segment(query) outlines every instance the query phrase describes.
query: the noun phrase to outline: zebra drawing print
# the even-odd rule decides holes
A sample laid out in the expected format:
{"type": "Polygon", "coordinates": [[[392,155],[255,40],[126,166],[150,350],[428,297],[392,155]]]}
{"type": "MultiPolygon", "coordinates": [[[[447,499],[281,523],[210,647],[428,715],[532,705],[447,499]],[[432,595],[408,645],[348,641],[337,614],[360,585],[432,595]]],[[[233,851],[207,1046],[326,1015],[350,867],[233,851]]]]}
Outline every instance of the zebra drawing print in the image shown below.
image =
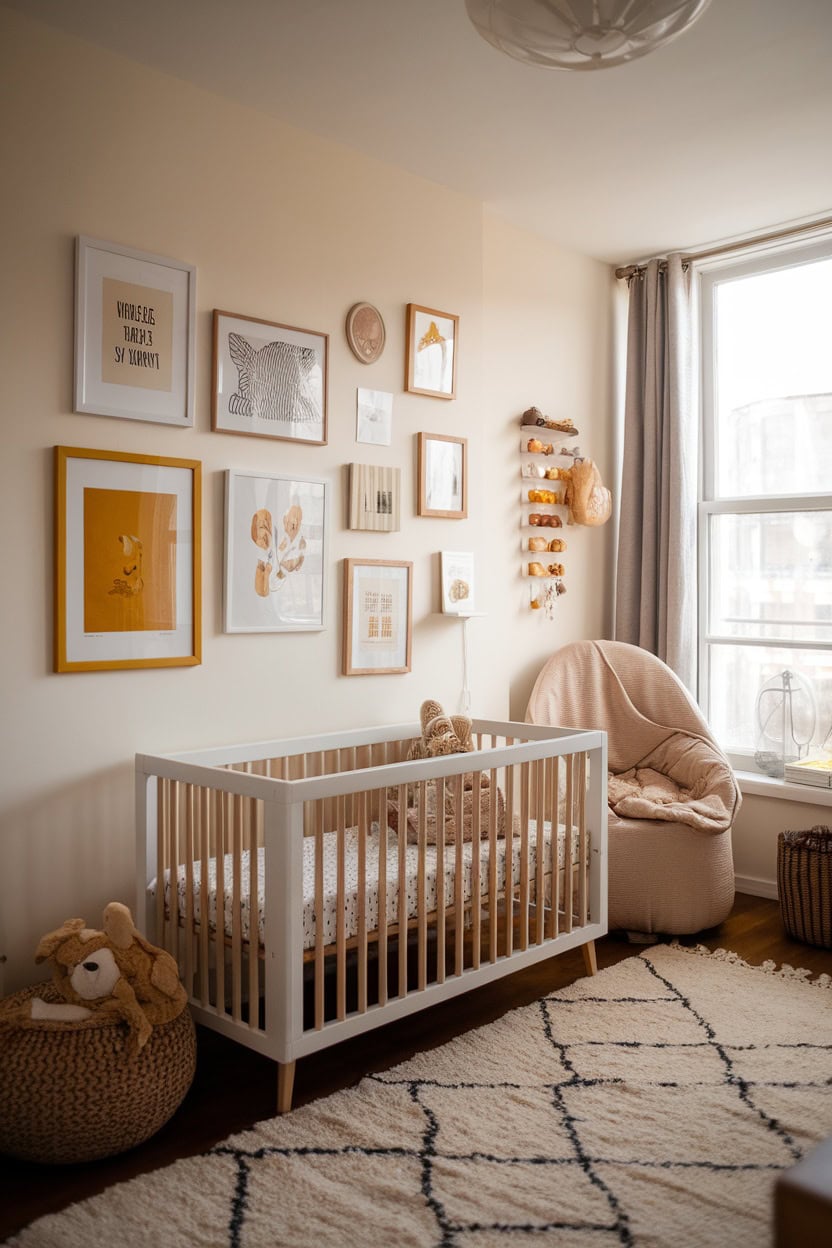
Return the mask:
{"type": "Polygon", "coordinates": [[[230,414],[268,421],[300,423],[319,423],[323,417],[310,382],[310,375],[316,362],[316,353],[313,348],[280,341],[270,342],[258,350],[239,333],[228,332],[229,353],[239,373],[238,390],[229,396],[228,405],[230,414]]]}

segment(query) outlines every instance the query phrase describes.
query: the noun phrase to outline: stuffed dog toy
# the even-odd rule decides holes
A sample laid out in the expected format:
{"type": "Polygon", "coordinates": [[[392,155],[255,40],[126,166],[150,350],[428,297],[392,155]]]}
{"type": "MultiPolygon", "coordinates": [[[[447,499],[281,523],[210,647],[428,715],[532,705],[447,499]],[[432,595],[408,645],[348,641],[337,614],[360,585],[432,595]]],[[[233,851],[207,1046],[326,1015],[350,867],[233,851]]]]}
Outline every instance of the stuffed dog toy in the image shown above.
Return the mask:
{"type": "Polygon", "coordinates": [[[187,1003],[187,993],[179,978],[176,962],[167,952],[150,944],[136,929],[129,908],[114,901],[104,909],[103,932],[87,928],[84,919],[73,918],[42,938],[36,950],[35,962],[51,961],[53,965],[53,987],[62,1000],[57,1002],[34,997],[31,1002],[31,1020],[80,1021],[98,1014],[110,1014],[127,1023],[135,1050],[140,1050],[150,1037],[153,1026],[170,1021],[181,1013],[187,1003]]]}

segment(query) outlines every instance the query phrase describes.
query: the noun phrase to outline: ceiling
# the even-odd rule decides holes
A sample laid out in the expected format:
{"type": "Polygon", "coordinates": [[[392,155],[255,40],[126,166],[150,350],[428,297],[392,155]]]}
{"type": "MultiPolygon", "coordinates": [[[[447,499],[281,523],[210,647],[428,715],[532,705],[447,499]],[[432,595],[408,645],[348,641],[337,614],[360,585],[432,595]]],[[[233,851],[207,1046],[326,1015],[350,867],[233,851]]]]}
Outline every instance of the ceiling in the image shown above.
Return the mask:
{"type": "Polygon", "coordinates": [[[479,37],[465,15],[464,0],[140,0],[0,0],[12,8],[111,50],[477,198],[514,223],[573,249],[616,264],[721,240],[832,212],[832,0],[714,0],[696,25],[666,48],[615,69],[580,74],[526,66],[496,51],[479,37]]]}

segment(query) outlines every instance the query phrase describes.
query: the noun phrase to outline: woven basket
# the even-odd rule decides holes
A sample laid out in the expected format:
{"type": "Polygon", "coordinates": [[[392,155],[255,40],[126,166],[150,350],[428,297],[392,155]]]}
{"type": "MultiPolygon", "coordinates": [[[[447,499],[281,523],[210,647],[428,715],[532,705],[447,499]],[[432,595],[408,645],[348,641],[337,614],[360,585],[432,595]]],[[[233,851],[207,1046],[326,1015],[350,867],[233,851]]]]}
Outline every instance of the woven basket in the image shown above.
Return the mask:
{"type": "MultiPolygon", "coordinates": [[[[153,1027],[150,1038],[138,1053],[130,1052],[127,1026],[118,1020],[93,1018],[77,1023],[44,1021],[0,1030],[0,1151],[27,1161],[65,1164],[90,1161],[124,1151],[146,1140],[166,1123],[178,1107],[192,1083],[196,1062],[195,1027],[187,1008],[174,1021],[153,1027]]],[[[42,984],[22,990],[0,1002],[0,1014],[15,1011],[35,995],[51,1001],[61,1000],[50,984],[42,984]]]]}
{"type": "Polygon", "coordinates": [[[788,933],[798,941],[832,950],[832,830],[824,826],[816,826],[808,831],[785,831],[778,835],[778,888],[782,920],[788,933]]]}

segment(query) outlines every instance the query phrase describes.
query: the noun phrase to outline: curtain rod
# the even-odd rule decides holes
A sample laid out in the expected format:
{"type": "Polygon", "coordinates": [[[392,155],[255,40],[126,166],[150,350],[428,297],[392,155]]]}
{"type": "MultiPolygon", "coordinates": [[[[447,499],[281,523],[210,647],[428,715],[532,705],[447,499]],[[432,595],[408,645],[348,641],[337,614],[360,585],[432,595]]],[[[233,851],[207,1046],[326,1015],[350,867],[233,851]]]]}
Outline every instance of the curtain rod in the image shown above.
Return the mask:
{"type": "MultiPolygon", "coordinates": [[[[721,245],[689,253],[683,253],[681,257],[683,265],[771,242],[832,227],[832,215],[803,225],[788,227],[753,236],[739,242],[721,245]]],[[[645,270],[646,264],[632,264],[614,269],[616,278],[628,280],[635,275],[645,270]]]]}

